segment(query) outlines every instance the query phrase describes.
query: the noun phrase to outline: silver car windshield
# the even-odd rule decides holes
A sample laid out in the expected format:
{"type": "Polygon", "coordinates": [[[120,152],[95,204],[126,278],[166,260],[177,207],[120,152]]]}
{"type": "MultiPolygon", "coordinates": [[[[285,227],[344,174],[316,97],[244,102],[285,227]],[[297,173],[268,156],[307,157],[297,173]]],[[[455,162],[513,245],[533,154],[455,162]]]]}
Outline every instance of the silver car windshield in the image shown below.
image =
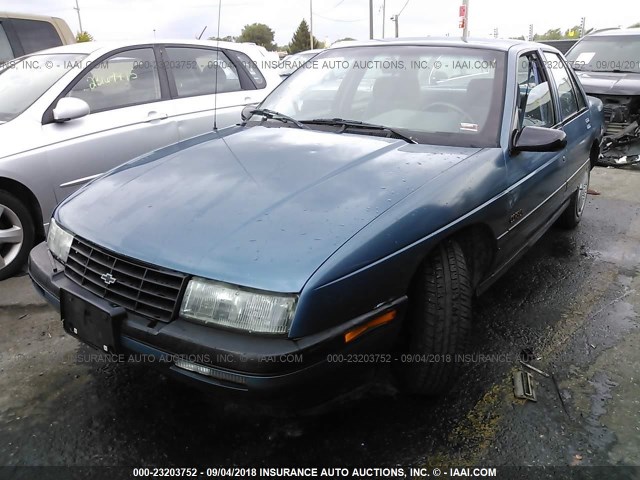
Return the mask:
{"type": "Polygon", "coordinates": [[[640,35],[612,35],[610,36],[587,36],[574,46],[567,55],[567,59],[575,70],[588,71],[617,72],[615,71],[640,73],[640,35]]]}
{"type": "MultiPolygon", "coordinates": [[[[486,147],[497,146],[504,102],[506,53],[502,51],[476,48],[443,46],[403,46],[391,45],[382,47],[348,47],[325,51],[310,60],[276,88],[259,107],[286,115],[313,128],[331,130],[330,119],[337,119],[368,123],[391,128],[419,143],[460,146],[486,147]]],[[[372,133],[361,128],[360,134],[372,133]]]]}
{"type": "Polygon", "coordinates": [[[87,55],[79,54],[58,54],[54,55],[33,55],[5,63],[0,69],[0,122],[6,122],[15,118],[23,112],[31,105],[69,70],[78,68],[78,63],[87,55]]]}

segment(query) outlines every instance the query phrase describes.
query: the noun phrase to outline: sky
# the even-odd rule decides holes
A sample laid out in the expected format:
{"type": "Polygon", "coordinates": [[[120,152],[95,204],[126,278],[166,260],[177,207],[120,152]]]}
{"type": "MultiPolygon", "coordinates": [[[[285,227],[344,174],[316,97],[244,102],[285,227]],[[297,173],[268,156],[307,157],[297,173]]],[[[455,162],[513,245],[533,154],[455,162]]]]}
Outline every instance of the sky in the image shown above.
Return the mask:
{"type": "MultiPolygon", "coordinates": [[[[218,0],[127,0],[78,0],[83,28],[97,40],[137,40],[151,38],[195,38],[207,26],[203,39],[217,34],[218,0]]],[[[541,33],[553,28],[567,29],[580,23],[582,17],[586,17],[586,28],[625,27],[640,21],[640,1],[632,0],[585,1],[581,0],[537,0],[533,3],[510,0],[469,0],[469,35],[481,37],[492,36],[496,27],[499,37],[527,36],[530,24],[534,25],[534,32],[541,33]]],[[[257,22],[266,24],[275,31],[275,41],[280,45],[288,44],[302,18],[309,21],[311,1],[313,2],[313,33],[319,40],[331,42],[348,36],[361,40],[369,38],[369,0],[220,0],[222,4],[220,36],[239,35],[244,25],[257,22]]],[[[409,0],[399,19],[400,36],[459,35],[458,17],[461,0],[409,0]]],[[[79,31],[75,0],[2,0],[2,10],[56,16],[65,19],[74,32],[79,31]]],[[[402,10],[407,0],[374,0],[374,36],[381,39],[383,22],[382,7],[386,2],[385,37],[394,37],[394,24],[389,18],[402,10]]]]}

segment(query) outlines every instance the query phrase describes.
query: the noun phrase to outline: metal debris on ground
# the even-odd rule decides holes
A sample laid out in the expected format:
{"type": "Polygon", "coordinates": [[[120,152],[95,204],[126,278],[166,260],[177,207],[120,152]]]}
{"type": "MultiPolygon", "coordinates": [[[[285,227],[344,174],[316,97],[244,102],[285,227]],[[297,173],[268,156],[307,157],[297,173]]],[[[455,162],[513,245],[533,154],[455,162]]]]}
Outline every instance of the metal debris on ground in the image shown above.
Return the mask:
{"type": "Polygon", "coordinates": [[[520,360],[526,362],[530,362],[534,360],[540,360],[543,358],[536,355],[531,348],[527,347],[527,348],[522,349],[519,356],[520,360]]]}
{"type": "Polygon", "coordinates": [[[550,378],[550,375],[547,373],[527,363],[522,360],[520,360],[520,363],[525,367],[547,378],[550,378]]]}
{"type": "Polygon", "coordinates": [[[620,167],[625,167],[635,165],[640,163],[640,126],[637,119],[629,123],[624,123],[631,119],[630,113],[628,108],[624,112],[618,109],[614,109],[609,112],[609,118],[607,122],[607,131],[601,143],[601,149],[602,153],[596,164],[603,166],[620,167]]]}
{"type": "Polygon", "coordinates": [[[527,372],[522,371],[518,371],[514,373],[513,381],[514,387],[514,394],[516,398],[524,399],[532,401],[537,403],[537,399],[533,384],[533,378],[531,374],[527,372]]]}

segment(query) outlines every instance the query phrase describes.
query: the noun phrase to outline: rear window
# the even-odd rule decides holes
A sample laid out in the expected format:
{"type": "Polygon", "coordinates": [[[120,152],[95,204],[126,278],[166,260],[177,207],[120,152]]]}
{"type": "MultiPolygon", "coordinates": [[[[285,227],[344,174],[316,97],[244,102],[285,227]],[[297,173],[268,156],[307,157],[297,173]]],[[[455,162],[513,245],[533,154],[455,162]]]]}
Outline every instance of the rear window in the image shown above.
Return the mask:
{"type": "Polygon", "coordinates": [[[243,65],[253,80],[255,84],[257,89],[261,89],[266,87],[266,81],[260,70],[254,61],[250,59],[250,57],[245,54],[241,52],[233,51],[229,51],[229,53],[234,54],[236,57],[243,65]]]}
{"type": "Polygon", "coordinates": [[[14,58],[14,54],[4,29],[2,22],[0,22],[0,64],[14,58]]]}
{"type": "Polygon", "coordinates": [[[62,45],[62,41],[52,24],[43,21],[20,19],[11,19],[11,21],[17,36],[23,48],[25,54],[29,54],[37,51],[62,45]]]}

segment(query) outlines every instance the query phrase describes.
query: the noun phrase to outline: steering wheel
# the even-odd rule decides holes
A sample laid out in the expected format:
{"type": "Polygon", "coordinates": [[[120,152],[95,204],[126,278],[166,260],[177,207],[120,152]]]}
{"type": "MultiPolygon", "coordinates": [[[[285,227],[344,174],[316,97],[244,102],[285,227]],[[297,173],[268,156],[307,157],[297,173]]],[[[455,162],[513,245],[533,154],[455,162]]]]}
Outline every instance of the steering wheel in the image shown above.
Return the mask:
{"type": "Polygon", "coordinates": [[[461,120],[465,120],[469,123],[474,123],[473,118],[466,112],[459,107],[451,103],[445,102],[440,101],[440,102],[431,103],[426,107],[425,111],[437,110],[438,109],[433,107],[444,107],[457,113],[461,115],[461,120]]]}

